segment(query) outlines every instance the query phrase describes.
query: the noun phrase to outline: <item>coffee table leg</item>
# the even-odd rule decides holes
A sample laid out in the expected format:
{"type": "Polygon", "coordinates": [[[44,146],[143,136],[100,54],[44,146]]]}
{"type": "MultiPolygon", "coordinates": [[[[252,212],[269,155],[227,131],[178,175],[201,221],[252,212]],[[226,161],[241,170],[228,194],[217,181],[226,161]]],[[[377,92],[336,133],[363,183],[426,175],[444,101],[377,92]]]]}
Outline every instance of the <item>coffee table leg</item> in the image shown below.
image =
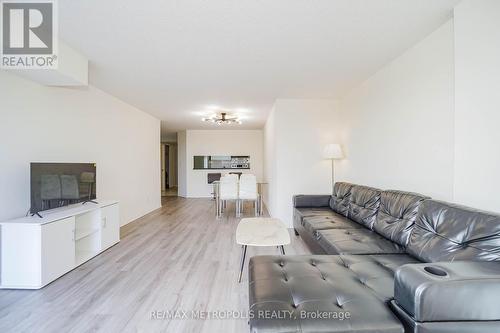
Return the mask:
{"type": "Polygon", "coordinates": [[[244,270],[245,259],[246,257],[247,245],[243,245],[242,250],[241,265],[240,269],[239,278],[238,282],[240,283],[242,278],[243,268],[244,270]]]}
{"type": "Polygon", "coordinates": [[[280,245],[280,250],[282,255],[285,255],[285,252],[283,244],[281,247],[280,245]]]}

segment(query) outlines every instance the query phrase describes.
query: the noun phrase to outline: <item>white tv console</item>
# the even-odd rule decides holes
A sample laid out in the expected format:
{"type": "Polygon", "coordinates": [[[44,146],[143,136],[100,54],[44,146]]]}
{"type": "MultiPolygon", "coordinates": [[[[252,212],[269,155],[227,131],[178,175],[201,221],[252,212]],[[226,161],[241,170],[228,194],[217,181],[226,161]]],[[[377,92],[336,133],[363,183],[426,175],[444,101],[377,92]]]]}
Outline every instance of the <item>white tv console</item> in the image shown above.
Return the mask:
{"type": "Polygon", "coordinates": [[[39,289],[92,258],[120,241],[119,231],[120,227],[119,216],[119,205],[117,201],[101,202],[97,203],[76,204],[47,211],[41,213],[43,217],[25,217],[9,221],[0,222],[0,244],[1,250],[0,261],[0,289],[39,289]]]}

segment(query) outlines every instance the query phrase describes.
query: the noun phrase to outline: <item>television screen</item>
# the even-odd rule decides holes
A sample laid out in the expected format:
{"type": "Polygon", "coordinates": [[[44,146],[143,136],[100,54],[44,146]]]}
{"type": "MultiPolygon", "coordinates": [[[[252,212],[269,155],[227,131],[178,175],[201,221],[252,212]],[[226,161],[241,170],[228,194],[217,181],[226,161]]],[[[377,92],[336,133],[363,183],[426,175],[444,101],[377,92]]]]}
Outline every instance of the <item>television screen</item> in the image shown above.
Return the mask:
{"type": "Polygon", "coordinates": [[[91,201],[96,199],[96,165],[93,163],[31,163],[31,212],[34,213],[59,207],[86,201],[91,201]]]}

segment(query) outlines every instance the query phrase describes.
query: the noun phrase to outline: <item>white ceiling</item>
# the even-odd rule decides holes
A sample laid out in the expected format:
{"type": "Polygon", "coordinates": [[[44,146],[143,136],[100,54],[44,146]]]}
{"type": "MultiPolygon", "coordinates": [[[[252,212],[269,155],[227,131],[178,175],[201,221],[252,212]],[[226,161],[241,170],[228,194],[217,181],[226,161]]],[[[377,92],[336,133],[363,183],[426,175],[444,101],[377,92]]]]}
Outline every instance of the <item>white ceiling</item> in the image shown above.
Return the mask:
{"type": "Polygon", "coordinates": [[[201,123],[202,114],[211,105],[243,113],[246,122],[237,128],[261,128],[273,103],[276,98],[335,98],[341,96],[428,34],[452,16],[452,8],[459,0],[175,0],[79,0],[59,1],[61,38],[89,58],[91,84],[161,119],[164,133],[189,128],[213,128],[212,124],[201,123]]]}

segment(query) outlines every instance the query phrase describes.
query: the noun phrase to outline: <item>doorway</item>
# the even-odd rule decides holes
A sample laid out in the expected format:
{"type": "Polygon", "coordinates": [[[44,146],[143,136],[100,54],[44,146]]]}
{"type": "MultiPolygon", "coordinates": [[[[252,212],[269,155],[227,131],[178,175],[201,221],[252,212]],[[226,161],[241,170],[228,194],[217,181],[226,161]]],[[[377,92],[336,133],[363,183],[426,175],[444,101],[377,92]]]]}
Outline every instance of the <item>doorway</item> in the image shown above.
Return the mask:
{"type": "Polygon", "coordinates": [[[161,186],[162,196],[177,196],[178,191],[177,190],[177,143],[173,142],[163,142],[161,145],[161,182],[162,182],[161,186]]]}
{"type": "Polygon", "coordinates": [[[165,145],[165,172],[164,170],[165,176],[164,174],[165,180],[165,188],[168,190],[170,188],[169,177],[169,157],[170,147],[167,143],[167,145],[165,145]]]}

